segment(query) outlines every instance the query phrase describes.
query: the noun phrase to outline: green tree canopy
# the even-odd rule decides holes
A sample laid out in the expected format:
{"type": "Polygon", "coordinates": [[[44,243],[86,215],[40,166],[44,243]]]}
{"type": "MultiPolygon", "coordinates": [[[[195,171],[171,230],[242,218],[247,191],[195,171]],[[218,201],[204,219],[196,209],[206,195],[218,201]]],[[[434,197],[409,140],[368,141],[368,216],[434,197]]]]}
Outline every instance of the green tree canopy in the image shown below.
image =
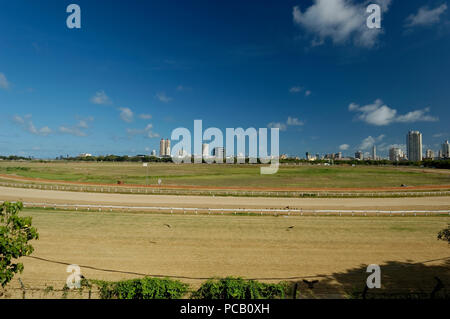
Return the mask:
{"type": "Polygon", "coordinates": [[[15,203],[5,202],[0,206],[0,283],[2,287],[5,287],[7,283],[11,281],[15,274],[23,271],[24,267],[23,264],[18,262],[19,257],[30,255],[34,249],[28,242],[34,239],[38,239],[38,235],[37,230],[33,227],[31,227],[32,219],[31,217],[20,217],[19,214],[24,205],[20,202],[15,203]]]}

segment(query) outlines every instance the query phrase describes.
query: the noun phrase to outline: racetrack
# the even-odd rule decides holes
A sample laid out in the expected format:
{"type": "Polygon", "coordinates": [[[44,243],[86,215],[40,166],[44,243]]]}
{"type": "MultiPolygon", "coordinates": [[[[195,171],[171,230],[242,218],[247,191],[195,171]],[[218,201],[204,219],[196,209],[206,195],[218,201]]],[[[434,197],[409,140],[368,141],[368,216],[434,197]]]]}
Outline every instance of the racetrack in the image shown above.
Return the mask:
{"type": "Polygon", "coordinates": [[[0,187],[0,200],[47,203],[52,204],[82,204],[105,205],[138,206],[173,207],[220,208],[268,209],[269,208],[280,209],[288,207],[292,209],[335,209],[356,210],[360,209],[389,210],[450,210],[450,197],[438,197],[392,198],[309,198],[237,197],[191,196],[169,195],[150,195],[116,194],[93,193],[47,190],[0,187]]]}

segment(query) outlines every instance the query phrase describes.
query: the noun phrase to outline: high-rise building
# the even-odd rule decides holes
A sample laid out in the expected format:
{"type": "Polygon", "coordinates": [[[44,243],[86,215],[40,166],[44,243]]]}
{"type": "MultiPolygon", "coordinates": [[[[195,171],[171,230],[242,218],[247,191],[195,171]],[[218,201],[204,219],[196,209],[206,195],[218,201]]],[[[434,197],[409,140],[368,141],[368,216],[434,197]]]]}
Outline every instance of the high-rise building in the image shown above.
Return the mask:
{"type": "Polygon", "coordinates": [[[443,152],[441,148],[438,153],[438,158],[441,159],[443,158],[443,152]]]}
{"type": "Polygon", "coordinates": [[[168,139],[166,139],[165,146],[165,155],[167,156],[171,156],[171,147],[170,140],[168,139]]]}
{"type": "Polygon", "coordinates": [[[434,157],[434,151],[430,149],[427,149],[426,152],[426,156],[424,156],[428,159],[433,159],[434,157]]]}
{"type": "Polygon", "coordinates": [[[221,159],[223,160],[225,152],[225,151],[224,147],[215,147],[213,150],[213,154],[217,159],[221,159]]]}
{"type": "Polygon", "coordinates": [[[413,162],[421,161],[422,159],[422,134],[418,131],[409,131],[407,137],[406,141],[407,151],[407,156],[409,161],[415,161],[413,162]]]}
{"type": "Polygon", "coordinates": [[[442,146],[442,157],[445,158],[450,158],[450,145],[448,139],[442,146]]]}
{"type": "Polygon", "coordinates": [[[399,161],[403,158],[404,155],[402,150],[399,148],[392,147],[389,151],[389,160],[392,161],[398,162],[399,161]]]}
{"type": "Polygon", "coordinates": [[[162,157],[167,156],[171,156],[170,141],[171,140],[167,139],[166,140],[162,138],[160,141],[160,156],[162,157]]]}
{"type": "Polygon", "coordinates": [[[209,145],[210,144],[202,144],[202,154],[203,158],[208,157],[210,156],[209,145]]]}
{"type": "Polygon", "coordinates": [[[361,151],[357,151],[355,154],[355,159],[359,160],[363,160],[364,158],[363,152],[361,151]]]}
{"type": "Polygon", "coordinates": [[[156,156],[156,150],[152,150],[151,152],[151,156],[156,156]]]}
{"type": "Polygon", "coordinates": [[[166,141],[162,138],[160,141],[160,156],[162,157],[166,155],[166,141]]]}
{"type": "Polygon", "coordinates": [[[372,151],[372,160],[377,160],[376,150],[376,146],[374,145],[373,144],[372,151]]]}

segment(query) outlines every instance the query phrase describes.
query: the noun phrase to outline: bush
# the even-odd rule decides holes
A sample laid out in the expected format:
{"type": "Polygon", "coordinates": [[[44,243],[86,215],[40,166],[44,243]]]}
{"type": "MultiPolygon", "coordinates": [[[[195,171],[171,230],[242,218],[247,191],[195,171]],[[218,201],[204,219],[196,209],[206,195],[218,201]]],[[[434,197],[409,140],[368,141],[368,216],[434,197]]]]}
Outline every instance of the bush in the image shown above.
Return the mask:
{"type": "Polygon", "coordinates": [[[447,241],[450,245],[450,225],[448,225],[446,229],[441,230],[438,234],[437,238],[440,240],[447,241]]]}
{"type": "Polygon", "coordinates": [[[282,284],[267,284],[252,280],[246,280],[239,278],[228,277],[221,279],[209,280],[200,287],[197,291],[193,293],[191,297],[197,299],[268,299],[285,298],[285,286],[282,284]]]}
{"type": "Polygon", "coordinates": [[[19,217],[19,213],[23,206],[21,202],[16,203],[4,202],[0,207],[0,285],[4,287],[10,282],[16,273],[21,273],[24,268],[22,263],[15,263],[20,257],[29,255],[35,250],[28,242],[34,239],[38,239],[38,235],[37,230],[33,227],[31,227],[32,219],[31,217],[19,217]]]}
{"type": "Polygon", "coordinates": [[[137,279],[115,282],[111,282],[95,280],[91,280],[91,282],[99,287],[100,298],[103,299],[180,299],[187,291],[188,285],[179,281],[169,279],[149,278],[148,277],[141,279],[137,279]]]}

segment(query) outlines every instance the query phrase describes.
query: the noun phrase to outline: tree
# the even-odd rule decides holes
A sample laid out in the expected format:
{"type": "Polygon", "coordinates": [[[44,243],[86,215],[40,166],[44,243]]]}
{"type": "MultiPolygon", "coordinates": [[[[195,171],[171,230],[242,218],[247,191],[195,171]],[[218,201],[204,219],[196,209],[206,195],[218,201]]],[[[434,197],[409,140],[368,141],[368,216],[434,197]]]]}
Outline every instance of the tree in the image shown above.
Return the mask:
{"type": "Polygon", "coordinates": [[[16,262],[20,257],[29,255],[35,250],[28,242],[34,239],[38,239],[39,235],[34,227],[31,227],[32,219],[31,217],[20,217],[19,214],[24,205],[20,202],[15,203],[5,202],[0,206],[0,283],[3,288],[11,281],[15,274],[23,271],[24,267],[22,263],[16,262]]]}
{"type": "Polygon", "coordinates": [[[449,224],[446,229],[441,230],[438,234],[437,238],[440,240],[442,240],[447,241],[450,245],[450,224],[449,224]]]}

